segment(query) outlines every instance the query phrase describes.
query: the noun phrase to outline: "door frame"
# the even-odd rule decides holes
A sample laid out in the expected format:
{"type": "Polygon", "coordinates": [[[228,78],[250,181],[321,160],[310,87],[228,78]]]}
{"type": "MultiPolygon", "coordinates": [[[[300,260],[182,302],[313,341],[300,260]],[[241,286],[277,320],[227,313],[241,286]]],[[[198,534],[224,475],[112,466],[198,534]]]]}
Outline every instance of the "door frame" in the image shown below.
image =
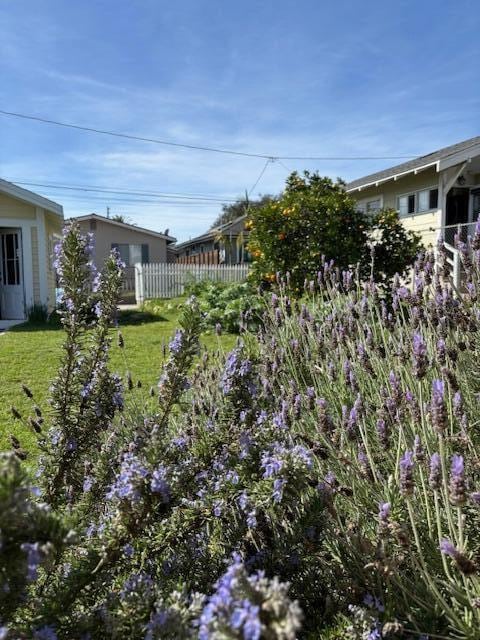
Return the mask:
{"type": "MultiPolygon", "coordinates": [[[[25,252],[24,243],[23,239],[25,235],[21,226],[17,225],[13,226],[5,225],[3,220],[0,218],[0,235],[3,233],[17,233],[19,238],[20,262],[20,274],[22,298],[22,318],[17,319],[25,319],[26,315],[26,289],[25,266],[25,260],[24,256],[25,252]]],[[[4,319],[2,310],[0,307],[0,320],[4,319]]],[[[0,257],[3,249],[0,243],[0,257]]],[[[3,285],[0,280],[0,290],[3,285]]]]}

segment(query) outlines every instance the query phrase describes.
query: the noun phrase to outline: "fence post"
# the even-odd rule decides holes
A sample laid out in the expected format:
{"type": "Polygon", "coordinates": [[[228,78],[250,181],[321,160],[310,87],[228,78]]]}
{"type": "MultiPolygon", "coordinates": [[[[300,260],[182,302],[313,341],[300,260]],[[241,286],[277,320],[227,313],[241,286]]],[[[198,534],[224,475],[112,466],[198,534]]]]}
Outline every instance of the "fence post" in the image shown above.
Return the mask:
{"type": "Polygon", "coordinates": [[[135,267],[135,297],[137,305],[142,305],[144,301],[144,277],[142,264],[136,262],[135,267]]]}

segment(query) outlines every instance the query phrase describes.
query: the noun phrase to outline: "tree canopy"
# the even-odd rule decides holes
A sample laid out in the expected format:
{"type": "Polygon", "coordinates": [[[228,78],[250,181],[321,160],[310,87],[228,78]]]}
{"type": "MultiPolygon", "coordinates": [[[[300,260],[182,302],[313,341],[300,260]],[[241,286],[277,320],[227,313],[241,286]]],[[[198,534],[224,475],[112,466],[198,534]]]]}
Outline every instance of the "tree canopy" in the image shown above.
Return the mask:
{"type": "Polygon", "coordinates": [[[370,273],[372,266],[377,279],[385,283],[397,272],[402,273],[414,260],[420,248],[419,236],[406,230],[400,222],[397,213],[391,210],[368,216],[358,210],[356,202],[345,190],[345,183],[339,179],[334,182],[330,178],[306,171],[301,177],[296,171],[287,178],[285,190],[278,199],[265,201],[263,205],[250,209],[246,228],[250,229],[249,250],[254,259],[254,275],[261,281],[274,280],[276,272],[289,273],[293,285],[299,289],[303,287],[305,279],[311,279],[321,267],[325,259],[334,261],[340,269],[359,266],[363,276],[367,277],[370,273]]]}
{"type": "Polygon", "coordinates": [[[256,200],[250,200],[247,198],[242,198],[231,204],[224,204],[222,207],[222,211],[212,223],[211,228],[214,228],[232,221],[241,216],[248,213],[248,212],[263,206],[269,202],[273,201],[274,197],[270,195],[265,195],[256,200]]]}

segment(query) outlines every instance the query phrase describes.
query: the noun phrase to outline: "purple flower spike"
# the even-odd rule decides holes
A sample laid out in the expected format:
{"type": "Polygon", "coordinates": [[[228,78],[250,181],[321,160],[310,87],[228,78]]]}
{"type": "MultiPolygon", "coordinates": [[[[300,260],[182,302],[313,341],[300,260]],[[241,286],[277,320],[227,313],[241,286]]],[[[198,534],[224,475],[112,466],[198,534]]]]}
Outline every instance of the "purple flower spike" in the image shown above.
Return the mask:
{"type": "Polygon", "coordinates": [[[400,488],[401,492],[404,496],[408,496],[413,494],[414,487],[413,476],[413,466],[414,468],[413,451],[406,451],[402,457],[400,461],[400,488]]]}
{"type": "Polygon", "coordinates": [[[480,492],[474,492],[470,494],[470,500],[471,498],[472,503],[478,507],[480,507],[480,492]]]}
{"type": "Polygon", "coordinates": [[[444,399],[445,385],[443,381],[439,379],[435,379],[432,384],[431,416],[434,429],[440,434],[444,432],[447,426],[447,414],[444,399]]]}
{"type": "Polygon", "coordinates": [[[429,481],[430,487],[435,491],[439,491],[441,484],[441,461],[440,457],[438,453],[433,453],[430,460],[430,470],[429,481]]]}
{"type": "Polygon", "coordinates": [[[464,504],[466,500],[466,493],[464,469],[464,460],[462,456],[455,454],[452,457],[450,475],[449,491],[451,503],[456,506],[460,506],[464,504]]]}
{"type": "Polygon", "coordinates": [[[442,539],[441,543],[440,544],[440,551],[445,555],[447,555],[453,558],[455,558],[458,552],[457,551],[456,547],[447,539],[442,539]]]}
{"type": "Polygon", "coordinates": [[[412,357],[414,369],[414,373],[417,378],[420,379],[424,377],[426,373],[428,363],[426,346],[421,335],[416,332],[413,337],[413,352],[412,357]]]}

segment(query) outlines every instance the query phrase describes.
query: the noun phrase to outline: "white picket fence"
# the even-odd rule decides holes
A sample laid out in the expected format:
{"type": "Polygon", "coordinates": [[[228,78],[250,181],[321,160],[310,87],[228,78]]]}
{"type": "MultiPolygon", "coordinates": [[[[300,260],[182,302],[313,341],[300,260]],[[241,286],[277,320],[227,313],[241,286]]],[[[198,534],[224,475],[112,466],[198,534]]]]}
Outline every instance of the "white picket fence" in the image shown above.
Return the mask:
{"type": "Polygon", "coordinates": [[[142,304],[145,300],[155,298],[169,298],[183,295],[185,284],[193,281],[206,280],[229,282],[241,282],[245,280],[248,274],[249,264],[229,265],[204,265],[169,263],[157,263],[143,264],[137,263],[135,267],[135,296],[137,304],[142,304]]]}

